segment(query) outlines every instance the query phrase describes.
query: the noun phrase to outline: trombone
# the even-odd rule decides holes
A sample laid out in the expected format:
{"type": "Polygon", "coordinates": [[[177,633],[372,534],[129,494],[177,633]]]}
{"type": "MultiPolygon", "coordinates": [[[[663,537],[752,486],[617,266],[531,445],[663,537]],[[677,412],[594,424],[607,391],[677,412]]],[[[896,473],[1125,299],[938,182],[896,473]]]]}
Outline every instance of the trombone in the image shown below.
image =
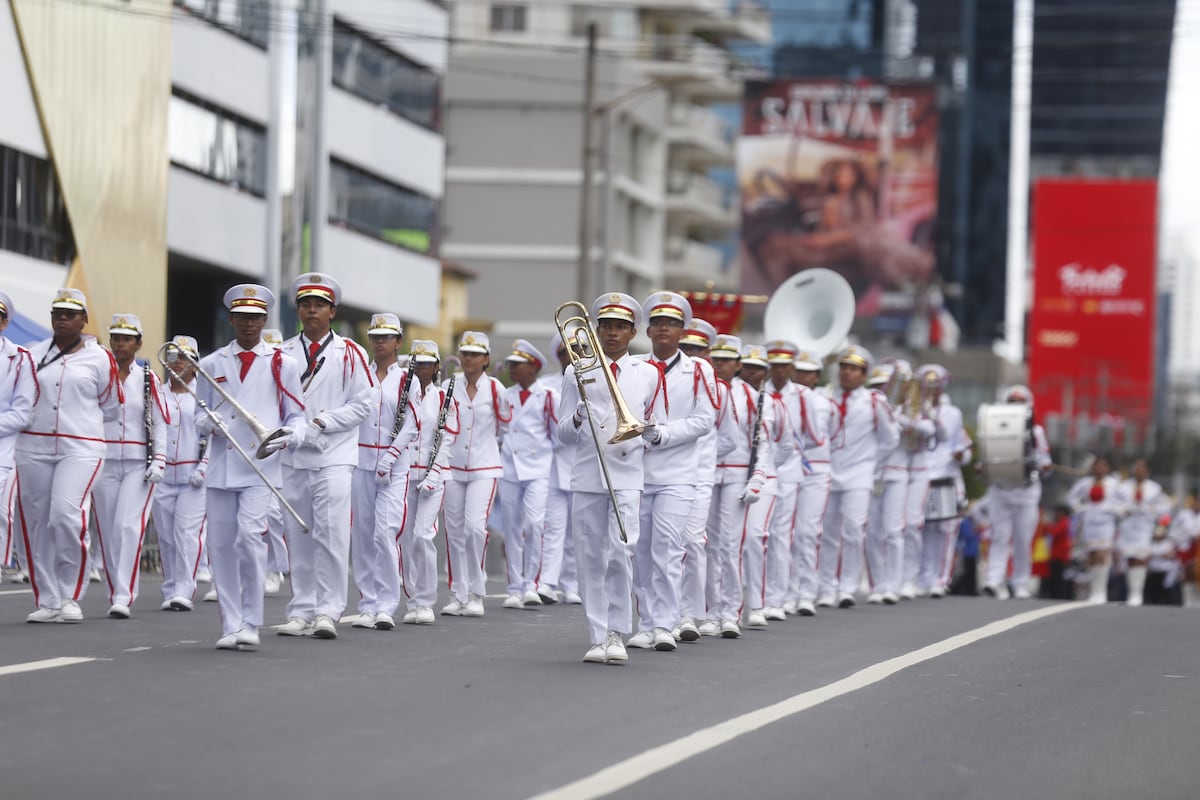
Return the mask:
{"type": "Polygon", "coordinates": [[[607,444],[614,444],[638,437],[646,427],[634,417],[622,395],[609,367],[610,361],[603,353],[598,338],[592,328],[588,309],[579,301],[570,301],[559,306],[553,316],[573,368],[580,396],[583,403],[606,487],[609,493],[622,542],[628,541],[624,523],[617,498],[608,469],[604,448],[600,441],[597,426],[586,391],[586,384],[595,382],[595,378],[584,378],[587,372],[598,371],[602,374],[613,403],[617,424],[615,433],[607,444]]]}
{"type": "Polygon", "coordinates": [[[269,430],[222,388],[200,365],[196,359],[171,341],[159,347],[157,355],[159,361],[194,399],[196,403],[206,414],[231,445],[247,463],[279,501],[282,508],[292,516],[306,534],[310,532],[310,527],[300,516],[249,455],[236,440],[222,418],[209,408],[190,384],[183,381],[174,366],[181,360],[186,361],[234,410],[242,416],[260,442],[256,452],[258,460],[267,457],[273,452],[265,449],[268,444],[283,435],[284,428],[269,430]]]}

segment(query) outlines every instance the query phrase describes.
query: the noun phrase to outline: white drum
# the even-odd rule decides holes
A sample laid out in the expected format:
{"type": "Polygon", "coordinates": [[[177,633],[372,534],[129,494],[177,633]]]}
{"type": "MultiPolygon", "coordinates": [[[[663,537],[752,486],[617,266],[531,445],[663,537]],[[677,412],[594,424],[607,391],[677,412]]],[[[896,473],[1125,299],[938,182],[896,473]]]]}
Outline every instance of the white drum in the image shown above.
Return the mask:
{"type": "Polygon", "coordinates": [[[979,407],[976,433],[983,476],[989,483],[1005,486],[1022,486],[1028,484],[1030,473],[1027,450],[1030,442],[1030,409],[1024,404],[1013,403],[1009,404],[984,404],[979,407]]]}
{"type": "Polygon", "coordinates": [[[958,516],[957,492],[955,482],[951,476],[930,481],[925,507],[925,521],[930,522],[935,522],[953,519],[958,516]]]}

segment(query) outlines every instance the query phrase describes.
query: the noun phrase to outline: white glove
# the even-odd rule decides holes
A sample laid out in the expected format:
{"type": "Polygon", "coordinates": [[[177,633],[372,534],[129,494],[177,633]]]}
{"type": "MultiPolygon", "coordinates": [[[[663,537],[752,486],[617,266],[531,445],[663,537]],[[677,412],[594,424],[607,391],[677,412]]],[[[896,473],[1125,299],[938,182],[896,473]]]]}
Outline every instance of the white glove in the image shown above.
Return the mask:
{"type": "Polygon", "coordinates": [[[919,434],[925,437],[933,437],[936,433],[936,425],[932,420],[923,418],[914,423],[913,427],[917,432],[919,434]]]}
{"type": "Polygon", "coordinates": [[[741,497],[743,503],[749,505],[756,503],[762,498],[762,492],[765,484],[765,480],[761,474],[756,473],[748,482],[746,488],[741,497]]]}
{"type": "Polygon", "coordinates": [[[662,441],[663,437],[663,431],[656,425],[651,424],[642,430],[641,437],[651,444],[656,445],[662,441]]]}
{"type": "Polygon", "coordinates": [[[377,465],[376,475],[377,485],[384,486],[390,483],[392,470],[400,454],[398,450],[393,446],[389,446],[377,465]]]}
{"type": "Polygon", "coordinates": [[[226,422],[222,416],[218,412],[210,410],[198,418],[195,426],[197,431],[202,435],[208,435],[223,427],[227,427],[226,422]]]}
{"type": "Polygon", "coordinates": [[[298,446],[302,446],[314,449],[323,454],[329,447],[329,440],[324,428],[314,421],[310,421],[304,431],[304,435],[303,442],[298,446]]]}
{"type": "Polygon", "coordinates": [[[429,471],[425,478],[418,487],[418,491],[430,494],[437,492],[444,484],[444,476],[441,468],[435,467],[429,471]]]}
{"type": "Polygon", "coordinates": [[[574,424],[577,428],[581,426],[586,418],[587,412],[587,405],[584,401],[580,400],[577,404],[573,417],[574,424]]]}
{"type": "Polygon", "coordinates": [[[200,488],[204,485],[208,461],[206,459],[201,461],[199,465],[195,468],[189,477],[189,483],[194,487],[200,488]]]}
{"type": "Polygon", "coordinates": [[[280,435],[266,444],[265,449],[268,455],[273,454],[289,447],[295,448],[301,446],[304,440],[304,436],[303,429],[298,430],[290,427],[284,427],[280,429],[280,435]]]}
{"type": "Polygon", "coordinates": [[[165,472],[165,465],[163,461],[156,459],[147,467],[145,474],[145,481],[152,484],[160,483],[163,480],[165,472]]]}

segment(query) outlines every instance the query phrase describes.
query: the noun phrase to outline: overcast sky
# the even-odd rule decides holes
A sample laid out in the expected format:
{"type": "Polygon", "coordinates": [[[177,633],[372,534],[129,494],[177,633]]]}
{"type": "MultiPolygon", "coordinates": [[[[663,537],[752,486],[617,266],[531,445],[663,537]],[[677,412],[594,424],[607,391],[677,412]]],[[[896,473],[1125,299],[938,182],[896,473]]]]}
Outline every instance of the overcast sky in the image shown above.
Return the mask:
{"type": "Polygon", "coordinates": [[[1178,0],[1176,30],[1172,56],[1172,70],[1167,106],[1162,183],[1162,250],[1165,257],[1172,258],[1179,247],[1186,247],[1193,255],[1193,263],[1200,262],[1200,148],[1200,28],[1200,0],[1178,0]]]}

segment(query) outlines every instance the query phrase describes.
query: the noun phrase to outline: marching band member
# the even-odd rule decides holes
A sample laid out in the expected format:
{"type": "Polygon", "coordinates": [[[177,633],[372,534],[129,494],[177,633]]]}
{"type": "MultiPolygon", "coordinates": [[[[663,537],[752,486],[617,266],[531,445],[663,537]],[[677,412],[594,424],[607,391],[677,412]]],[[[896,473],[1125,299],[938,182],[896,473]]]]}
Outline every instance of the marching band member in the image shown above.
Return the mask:
{"type": "MultiPolygon", "coordinates": [[[[685,641],[697,641],[700,635],[697,620],[702,622],[706,619],[707,547],[706,533],[717,461],[717,426],[715,425],[699,439],[695,499],[692,505],[684,537],[685,550],[680,588],[680,605],[682,618],[678,628],[678,638],[685,641]]],[[[717,336],[716,329],[705,320],[693,317],[692,322],[680,342],[680,349],[690,358],[703,360],[711,364],[710,355],[711,347],[717,336]]],[[[718,414],[720,410],[722,394],[728,390],[718,382],[715,386],[718,414]]]]}
{"type": "MultiPolygon", "coordinates": [[[[962,412],[943,394],[950,380],[949,374],[941,365],[928,364],[918,368],[914,376],[930,399],[932,418],[937,429],[936,442],[930,455],[928,475],[931,487],[941,480],[952,480],[954,487],[957,509],[965,508],[965,488],[960,467],[971,462],[972,454],[972,442],[964,426],[962,412]]],[[[943,597],[947,592],[952,577],[960,516],[956,514],[950,518],[942,520],[926,520],[923,529],[921,569],[918,578],[919,588],[934,598],[943,597]]]]}
{"type": "Polygon", "coordinates": [[[1159,484],[1149,478],[1149,468],[1145,459],[1138,459],[1133,465],[1131,477],[1119,484],[1116,491],[1117,501],[1125,514],[1118,524],[1117,547],[1128,561],[1127,575],[1127,606],[1142,606],[1152,540],[1154,536],[1157,519],[1170,510],[1170,501],[1159,484]]]}
{"type": "MultiPolygon", "coordinates": [[[[900,444],[886,453],[881,452],[875,468],[875,482],[870,500],[865,545],[868,580],[870,584],[869,604],[898,603],[904,556],[904,535],[906,498],[909,481],[909,452],[900,444]]],[[[897,364],[885,362],[874,367],[867,382],[868,388],[879,391],[885,398],[894,397],[894,393],[888,391],[903,373],[898,368],[897,364]]],[[[892,410],[901,428],[903,440],[911,424],[903,416],[903,409],[893,406],[892,410]]],[[[926,420],[929,430],[934,426],[926,420]]]]}
{"type": "Polygon", "coordinates": [[[135,360],[142,343],[142,330],[139,318],[130,314],[114,314],[108,330],[111,350],[117,365],[125,399],[117,419],[106,422],[107,457],[93,490],[97,534],[103,558],[111,605],[108,616],[117,619],[128,619],[139,588],[140,558],[155,485],[162,481],[165,471],[165,442],[168,419],[160,385],[154,371],[135,360]]]}
{"type": "Polygon", "coordinates": [[[1081,478],[1073,485],[1068,494],[1068,500],[1076,514],[1078,529],[1078,537],[1087,553],[1089,582],[1090,588],[1088,603],[1102,605],[1107,601],[1107,588],[1111,565],[1111,553],[1115,538],[1118,520],[1122,512],[1118,490],[1118,480],[1109,474],[1108,460],[1101,456],[1093,462],[1090,477],[1081,478]]]}
{"type": "Polygon", "coordinates": [[[699,439],[713,429],[717,404],[715,378],[707,361],[691,359],[679,349],[679,343],[692,320],[691,303],[675,292],[658,292],[643,301],[643,312],[653,352],[645,361],[656,369],[658,380],[642,435],[647,447],[642,461],[646,479],[640,504],[640,532],[634,555],[634,579],[640,630],[627,642],[628,646],[661,651],[676,650],[676,643],[671,631],[681,623],[679,592],[683,571],[685,533],[696,494],[695,482],[699,463],[699,439]]]}
{"type": "Polygon", "coordinates": [[[6,293],[0,291],[0,565],[8,565],[13,547],[12,532],[15,528],[11,516],[17,481],[12,479],[16,458],[15,448],[19,432],[28,426],[33,417],[33,411],[38,389],[35,367],[30,352],[2,336],[16,310],[15,305],[6,293]]]}
{"type": "MultiPolygon", "coordinates": [[[[189,363],[176,373],[168,372],[168,391],[163,393],[167,410],[165,436],[165,473],[153,496],[153,516],[157,533],[163,574],[161,610],[192,611],[201,546],[205,525],[205,495],[204,482],[209,460],[206,438],[200,436],[195,427],[196,408],[194,399],[188,388],[195,380],[195,365],[189,363]]],[[[195,338],[180,335],[173,338],[172,343],[193,359],[198,359],[198,347],[195,338]]]]}
{"type": "Polygon", "coordinates": [[[802,616],[814,616],[819,587],[818,552],[831,485],[832,475],[829,436],[831,430],[834,408],[828,397],[816,390],[822,375],[821,359],[816,353],[800,350],[794,362],[794,378],[802,389],[796,396],[800,409],[801,426],[798,431],[807,463],[807,472],[799,487],[792,550],[792,569],[789,590],[789,602],[784,606],[787,613],[794,602],[795,612],[802,616]]]}
{"type": "Polygon", "coordinates": [[[480,617],[484,614],[483,598],[486,593],[484,567],[487,539],[487,522],[496,492],[497,482],[503,473],[499,450],[500,426],[511,419],[511,409],[503,396],[504,386],[486,372],[490,359],[490,341],[485,333],[467,330],[461,337],[458,351],[463,373],[455,383],[453,397],[458,406],[460,430],[451,447],[450,480],[445,489],[445,512],[448,569],[452,599],[441,611],[443,615],[480,617]]]}
{"type": "Polygon", "coordinates": [[[913,378],[910,363],[897,358],[893,363],[896,371],[893,383],[902,383],[905,396],[901,400],[903,426],[900,445],[908,453],[908,482],[904,515],[903,546],[899,596],[903,599],[916,599],[922,560],[925,520],[925,508],[930,490],[930,469],[935,460],[939,441],[946,436],[933,420],[931,399],[927,398],[923,384],[913,378]]]}
{"type": "MultiPolygon", "coordinates": [[[[543,558],[538,590],[544,601],[559,599],[559,589],[563,603],[580,604],[574,553],[574,541],[569,532],[570,498],[570,477],[575,455],[575,444],[563,442],[558,435],[556,425],[553,434],[554,451],[548,491],[543,539],[543,558]]],[[[570,363],[567,348],[557,331],[551,341],[550,350],[555,353],[560,366],[560,372],[544,375],[538,380],[561,397],[562,375],[570,363]]]]}
{"type": "MultiPolygon", "coordinates": [[[[510,419],[500,427],[503,435],[501,453],[503,476],[499,485],[507,567],[508,595],[503,604],[506,609],[542,605],[543,599],[537,588],[543,557],[543,534],[555,434],[558,393],[538,382],[537,377],[546,361],[542,353],[527,340],[517,339],[506,361],[514,383],[504,391],[504,402],[510,409],[510,419]]],[[[545,597],[551,603],[558,601],[552,593],[545,597]]]]}
{"type": "MultiPolygon", "coordinates": [[[[1042,425],[1032,422],[1033,397],[1029,388],[1020,385],[1009,388],[1004,402],[1025,405],[1029,410],[1031,425],[1028,433],[1027,454],[1030,458],[1026,481],[1016,484],[993,480],[989,489],[989,513],[992,531],[984,593],[1004,599],[1009,594],[1005,579],[1010,552],[1013,566],[1012,582],[1014,598],[1028,600],[1031,596],[1028,586],[1032,573],[1032,548],[1040,514],[1041,484],[1040,473],[1049,468],[1051,461],[1049,447],[1042,425]]],[[[1152,533],[1153,519],[1148,532],[1152,533]]]]}
{"type": "Polygon", "coordinates": [[[37,364],[37,383],[32,420],[16,442],[17,517],[20,521],[28,569],[37,609],[25,618],[32,623],[62,622],[77,623],[83,619],[78,603],[87,588],[87,539],[91,492],[98,478],[106,451],[105,422],[118,418],[124,398],[114,358],[91,337],[82,335],[88,318],[85,294],[75,289],[59,289],[51,304],[52,337],[31,347],[30,359],[37,364]]]}
{"type": "MultiPolygon", "coordinates": [[[[264,583],[264,594],[272,596],[276,595],[281,591],[285,576],[290,574],[290,564],[285,537],[284,516],[278,497],[271,493],[268,520],[268,531],[267,535],[268,551],[267,571],[264,583]]],[[[283,338],[280,329],[263,329],[262,341],[272,347],[277,349],[283,346],[283,338]]],[[[217,600],[214,591],[204,597],[205,601],[217,600]]]]}
{"type": "MultiPolygon", "coordinates": [[[[571,524],[590,644],[583,661],[594,663],[623,663],[629,659],[621,635],[630,633],[632,614],[631,602],[633,577],[631,558],[638,541],[640,528],[639,502],[644,483],[643,461],[645,448],[641,439],[608,444],[609,432],[617,430],[617,417],[612,394],[601,389],[589,393],[587,401],[582,401],[573,366],[565,372],[559,412],[559,435],[565,442],[578,444],[571,476],[571,524]],[[612,487],[608,486],[601,471],[599,452],[604,452],[612,487]],[[588,417],[589,410],[601,440],[595,438],[588,417]],[[628,541],[620,539],[621,523],[628,541]],[[616,497],[616,510],[609,488],[616,497]]],[[[590,310],[596,326],[595,336],[602,352],[592,354],[611,374],[629,409],[636,415],[651,412],[660,373],[648,363],[627,353],[641,320],[642,307],[632,296],[613,292],[595,299],[590,310]]],[[[593,386],[600,387],[605,378],[597,378],[593,386]]]]}
{"type": "Polygon", "coordinates": [[[280,351],[305,366],[300,376],[307,427],[298,437],[299,441],[285,449],[282,456],[284,496],[301,517],[311,521],[311,534],[302,534],[294,518],[284,520],[291,566],[292,600],[287,609],[288,621],[274,628],[279,635],[294,636],[310,634],[319,639],[337,639],[336,625],[347,603],[351,514],[352,476],[358,462],[358,428],[368,415],[375,382],[361,346],[332,332],[331,325],[341,299],[341,287],[335,279],[325,273],[306,273],[293,280],[291,287],[303,332],[285,342],[280,351]]]}
{"type": "MultiPolygon", "coordinates": [[[[252,458],[259,445],[256,433],[239,411],[220,412],[218,385],[260,424],[269,429],[282,427],[283,435],[268,444],[271,455],[287,447],[300,446],[307,429],[297,361],[260,340],[267,313],[276,300],[268,288],[254,284],[239,284],[228,290],[223,298],[236,339],[200,360],[200,367],[214,382],[203,381],[197,390],[196,428],[200,434],[209,436],[210,463],[206,476],[206,507],[209,557],[222,618],[222,633],[216,648],[228,650],[259,646],[258,629],[262,621],[267,546],[263,532],[267,530],[271,490],[252,464],[235,452],[234,441],[252,458]]],[[[281,458],[269,457],[256,464],[273,487],[281,485],[281,458]]]]}
{"type": "Polygon", "coordinates": [[[797,434],[804,426],[800,395],[803,390],[793,380],[798,347],[785,339],[766,342],[769,371],[766,387],[781,429],[781,437],[773,442],[778,460],[775,505],[771,513],[767,548],[766,589],[764,615],[767,620],[786,620],[785,607],[790,586],[791,561],[800,488],[805,476],[805,454],[801,448],[797,434]]]}
{"type": "Polygon", "coordinates": [[[435,384],[435,379],[440,367],[440,353],[436,343],[428,340],[414,340],[410,353],[410,367],[416,377],[410,397],[419,434],[410,443],[408,493],[408,511],[401,534],[400,547],[406,604],[405,624],[432,624],[435,620],[433,606],[437,598],[437,555],[435,541],[438,519],[442,507],[453,442],[460,429],[458,406],[451,393],[435,384]]]}
{"type": "Polygon", "coordinates": [[[824,523],[825,543],[821,548],[819,565],[820,587],[818,606],[848,608],[855,606],[855,594],[861,578],[864,533],[877,460],[885,457],[898,443],[899,431],[886,398],[864,386],[872,361],[870,353],[863,347],[849,346],[839,356],[839,387],[834,396],[835,416],[831,438],[833,477],[829,504],[824,523]]]}
{"type": "Polygon", "coordinates": [[[370,411],[359,427],[358,444],[359,460],[352,479],[353,507],[351,530],[351,554],[355,583],[359,590],[358,615],[352,626],[360,628],[390,630],[395,627],[394,616],[400,601],[401,586],[399,540],[406,518],[409,470],[409,445],[417,431],[416,414],[413,394],[414,376],[397,366],[397,350],[402,339],[402,329],[397,315],[378,312],[372,316],[368,336],[375,359],[367,369],[382,382],[371,390],[370,411]]]}

